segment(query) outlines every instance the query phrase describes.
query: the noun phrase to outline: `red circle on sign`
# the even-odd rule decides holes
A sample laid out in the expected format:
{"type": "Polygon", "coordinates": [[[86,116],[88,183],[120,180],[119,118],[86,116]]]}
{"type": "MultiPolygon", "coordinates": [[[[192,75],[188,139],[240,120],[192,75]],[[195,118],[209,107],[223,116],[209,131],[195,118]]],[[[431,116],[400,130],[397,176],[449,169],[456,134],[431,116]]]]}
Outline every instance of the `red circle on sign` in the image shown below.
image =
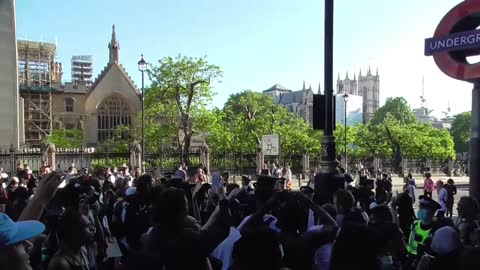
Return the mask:
{"type": "MultiPolygon", "coordinates": [[[[474,64],[470,64],[465,61],[463,62],[453,58],[450,52],[440,52],[433,55],[435,61],[437,65],[443,72],[449,76],[459,80],[474,81],[480,79],[480,63],[474,64]]],[[[463,19],[472,15],[480,15],[480,0],[466,0],[453,8],[445,15],[437,27],[434,36],[436,38],[446,37],[451,34],[455,26],[463,19]]]]}

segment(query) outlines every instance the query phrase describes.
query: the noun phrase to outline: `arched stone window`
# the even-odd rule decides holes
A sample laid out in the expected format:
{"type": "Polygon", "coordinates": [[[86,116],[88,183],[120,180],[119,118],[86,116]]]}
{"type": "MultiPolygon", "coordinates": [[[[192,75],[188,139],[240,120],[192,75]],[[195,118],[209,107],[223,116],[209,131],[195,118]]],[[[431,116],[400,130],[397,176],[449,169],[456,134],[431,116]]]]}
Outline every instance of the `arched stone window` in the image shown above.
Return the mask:
{"type": "Polygon", "coordinates": [[[65,99],[65,111],[68,112],[73,112],[74,110],[74,102],[75,102],[74,98],[68,97],[66,98],[65,99]]]}
{"type": "MultiPolygon", "coordinates": [[[[129,105],[127,103],[122,97],[116,96],[112,96],[114,97],[109,97],[103,100],[99,106],[97,112],[97,117],[98,137],[98,141],[101,142],[113,137],[117,126],[124,126],[131,127],[131,117],[129,105]]],[[[122,137],[127,137],[129,134],[122,134],[122,137]]]]}

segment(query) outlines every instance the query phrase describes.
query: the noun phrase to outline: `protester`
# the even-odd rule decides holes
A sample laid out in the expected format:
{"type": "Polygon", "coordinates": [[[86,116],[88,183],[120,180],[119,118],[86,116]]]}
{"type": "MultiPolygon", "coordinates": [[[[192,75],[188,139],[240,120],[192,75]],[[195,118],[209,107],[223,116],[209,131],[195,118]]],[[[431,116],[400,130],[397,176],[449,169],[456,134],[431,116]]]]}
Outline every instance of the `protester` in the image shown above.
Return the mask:
{"type": "Polygon", "coordinates": [[[410,177],[408,177],[404,178],[404,185],[403,189],[404,191],[406,190],[411,199],[413,205],[415,202],[415,188],[414,179],[412,182],[411,175],[410,173],[410,177]]]}
{"type": "Polygon", "coordinates": [[[432,179],[431,178],[431,174],[427,172],[426,174],[425,172],[424,185],[424,195],[430,197],[431,199],[434,188],[434,183],[432,179]]]}
{"type": "Polygon", "coordinates": [[[470,197],[461,197],[459,201],[457,206],[458,214],[458,218],[456,219],[455,226],[460,234],[460,239],[462,243],[465,247],[470,247],[475,246],[480,244],[480,224],[479,207],[478,202],[474,199],[470,197]]]}
{"type": "Polygon", "coordinates": [[[446,189],[445,190],[443,181],[439,180],[436,184],[436,188],[438,193],[438,201],[441,207],[437,212],[437,218],[441,218],[445,217],[445,214],[447,210],[448,197],[448,193],[446,189]]]}
{"type": "MultiPolygon", "coordinates": [[[[230,174],[226,172],[213,173],[211,185],[201,180],[191,184],[166,172],[159,176],[163,181],[155,181],[150,174],[135,174],[135,181],[124,164],[116,176],[122,183],[117,185],[109,180],[112,173],[108,168],[100,179],[84,170],[78,175],[74,175],[64,187],[58,188],[63,179],[61,173],[49,173],[36,182],[34,173],[25,179],[10,178],[0,194],[0,269],[86,269],[90,270],[143,269],[220,269],[224,270],[239,269],[313,269],[317,270],[358,269],[406,270],[477,269],[479,233],[479,210],[476,200],[463,196],[458,203],[458,218],[441,218],[442,212],[448,210],[449,199],[441,201],[444,192],[448,195],[450,184],[437,183],[439,203],[424,194],[418,198],[419,209],[416,217],[411,190],[414,184],[406,177],[404,189],[396,196],[392,196],[391,180],[387,174],[377,181],[376,189],[373,180],[361,175],[358,186],[343,185],[346,176],[339,174],[339,184],[327,204],[317,205],[315,191],[310,185],[299,187],[300,191],[285,189],[285,178],[258,174],[255,184],[247,175],[241,177],[241,186],[230,182],[230,174]],[[33,223],[23,220],[42,220],[33,223]],[[32,237],[31,244],[25,241],[32,237]]],[[[205,174],[199,170],[197,177],[205,174]]]]}
{"type": "Polygon", "coordinates": [[[449,226],[446,226],[439,229],[434,233],[431,245],[429,252],[423,255],[418,264],[417,270],[432,270],[453,269],[457,269],[460,267],[461,245],[459,237],[457,231],[453,228],[449,226]]]}
{"type": "Polygon", "coordinates": [[[448,183],[444,185],[444,187],[447,191],[448,197],[446,205],[447,210],[446,214],[448,215],[446,216],[451,218],[453,215],[453,208],[455,195],[457,194],[457,189],[453,180],[454,179],[448,179],[447,182],[448,183]]]}

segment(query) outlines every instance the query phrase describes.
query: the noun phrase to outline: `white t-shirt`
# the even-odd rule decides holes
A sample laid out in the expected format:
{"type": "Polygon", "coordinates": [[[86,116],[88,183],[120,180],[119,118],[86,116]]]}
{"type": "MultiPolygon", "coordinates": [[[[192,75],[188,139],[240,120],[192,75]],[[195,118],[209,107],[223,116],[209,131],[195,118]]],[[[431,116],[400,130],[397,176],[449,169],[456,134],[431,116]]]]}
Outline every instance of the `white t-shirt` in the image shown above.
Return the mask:
{"type": "MultiPolygon", "coordinates": [[[[277,219],[273,216],[269,214],[265,214],[263,217],[263,221],[266,222],[270,229],[271,229],[277,232],[280,232],[280,229],[276,226],[277,222],[277,219]]],[[[250,219],[251,215],[250,215],[246,217],[245,217],[237,228],[240,232],[242,229],[248,221],[250,219]]]]}
{"type": "Polygon", "coordinates": [[[441,205],[441,209],[438,210],[441,211],[445,211],[447,210],[446,205],[447,200],[448,202],[448,193],[446,189],[444,188],[443,188],[439,191],[438,196],[439,204],[441,205]]]}
{"type": "Polygon", "coordinates": [[[234,245],[241,237],[241,236],[240,232],[235,228],[231,226],[229,236],[222,242],[217,247],[212,253],[211,256],[221,261],[222,261],[223,265],[222,266],[222,270],[229,270],[232,262],[232,256],[234,245]]]}

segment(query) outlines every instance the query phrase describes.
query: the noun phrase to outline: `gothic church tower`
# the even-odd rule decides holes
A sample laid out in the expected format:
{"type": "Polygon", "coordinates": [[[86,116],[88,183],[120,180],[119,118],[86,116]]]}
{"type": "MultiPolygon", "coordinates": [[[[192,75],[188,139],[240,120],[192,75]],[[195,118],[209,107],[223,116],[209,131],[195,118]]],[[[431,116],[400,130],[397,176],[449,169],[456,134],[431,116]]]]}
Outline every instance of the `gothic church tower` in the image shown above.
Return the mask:
{"type": "Polygon", "coordinates": [[[374,76],[371,72],[370,68],[369,66],[368,71],[366,76],[362,76],[360,69],[358,81],[358,87],[359,95],[363,97],[363,113],[364,123],[368,122],[373,118],[373,114],[378,110],[379,106],[379,95],[380,81],[378,73],[378,67],[374,76]]]}

